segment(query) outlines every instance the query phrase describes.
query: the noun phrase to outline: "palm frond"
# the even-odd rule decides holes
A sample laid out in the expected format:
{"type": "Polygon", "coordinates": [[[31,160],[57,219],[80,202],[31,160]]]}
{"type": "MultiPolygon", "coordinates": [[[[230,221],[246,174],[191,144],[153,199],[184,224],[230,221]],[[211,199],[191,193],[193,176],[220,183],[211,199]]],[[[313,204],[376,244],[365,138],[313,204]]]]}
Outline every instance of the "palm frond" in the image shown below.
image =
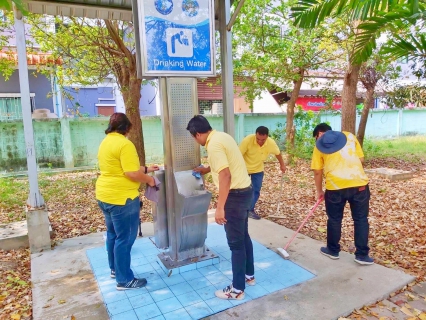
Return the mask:
{"type": "Polygon", "coordinates": [[[381,49],[381,53],[390,55],[396,59],[406,57],[410,60],[415,60],[419,58],[426,60],[426,34],[420,34],[417,39],[413,35],[409,35],[407,40],[399,36],[395,36],[386,46],[381,49]]]}
{"type": "Polygon", "coordinates": [[[354,48],[355,46],[354,54],[352,57],[353,62],[359,63],[367,61],[368,58],[376,47],[376,40],[380,33],[384,30],[390,25],[395,25],[395,23],[399,21],[404,20],[410,17],[411,13],[408,9],[404,10],[400,10],[386,13],[383,16],[371,17],[369,21],[365,21],[358,26],[358,29],[362,31],[356,35],[354,48]]]}
{"type": "Polygon", "coordinates": [[[424,9],[426,5],[418,0],[333,0],[327,0],[323,1],[319,0],[299,0],[296,5],[292,7],[292,15],[295,19],[295,25],[305,28],[312,28],[320,24],[326,18],[331,16],[338,15],[346,11],[350,13],[351,20],[355,20],[366,21],[373,17],[380,16],[387,13],[396,12],[403,10],[410,12],[413,17],[424,9]]]}
{"type": "Polygon", "coordinates": [[[27,12],[27,10],[22,0],[0,0],[0,10],[11,11],[13,8],[12,3],[16,4],[15,5],[21,12],[26,14],[27,12]]]}
{"type": "Polygon", "coordinates": [[[321,23],[325,18],[330,16],[334,8],[338,8],[336,9],[342,11],[347,0],[328,0],[322,1],[318,0],[299,0],[296,6],[292,7],[292,15],[295,19],[295,25],[299,26],[303,28],[313,28],[321,23]]]}

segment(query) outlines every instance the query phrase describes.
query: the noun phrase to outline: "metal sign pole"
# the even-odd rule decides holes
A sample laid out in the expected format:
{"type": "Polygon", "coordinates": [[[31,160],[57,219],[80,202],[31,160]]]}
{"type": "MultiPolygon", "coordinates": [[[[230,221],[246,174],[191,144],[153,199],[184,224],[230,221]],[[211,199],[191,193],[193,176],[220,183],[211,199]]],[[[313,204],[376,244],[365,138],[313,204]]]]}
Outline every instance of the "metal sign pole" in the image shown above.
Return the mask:
{"type": "Polygon", "coordinates": [[[220,0],[219,11],[219,22],[221,59],[223,98],[224,131],[233,137],[235,137],[234,112],[233,73],[232,54],[232,32],[227,30],[227,23],[230,19],[230,0],[220,0]]]}
{"type": "Polygon", "coordinates": [[[30,191],[29,197],[27,202],[30,207],[35,208],[44,207],[44,201],[40,193],[38,183],[36,157],[35,150],[33,126],[32,120],[29,83],[28,74],[28,69],[26,53],[25,30],[25,26],[22,18],[22,14],[15,7],[14,11],[15,19],[16,44],[18,55],[18,64],[21,98],[24,132],[26,147],[27,159],[28,175],[30,191]]]}

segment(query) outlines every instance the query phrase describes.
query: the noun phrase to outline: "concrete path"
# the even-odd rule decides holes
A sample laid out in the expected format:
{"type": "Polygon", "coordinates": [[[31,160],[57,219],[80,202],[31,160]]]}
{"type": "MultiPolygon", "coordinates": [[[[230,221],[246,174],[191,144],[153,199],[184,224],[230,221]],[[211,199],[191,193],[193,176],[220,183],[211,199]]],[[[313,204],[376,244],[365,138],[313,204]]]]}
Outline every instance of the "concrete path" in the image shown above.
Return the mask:
{"type": "MultiPolygon", "coordinates": [[[[243,304],[212,316],[209,319],[317,319],[333,319],[350,314],[353,310],[386,298],[393,292],[414,280],[410,275],[378,265],[368,266],[360,266],[353,261],[353,255],[342,253],[339,260],[334,261],[320,254],[319,249],[322,243],[299,234],[290,248],[291,260],[315,274],[315,278],[304,283],[243,304]]],[[[109,319],[85,252],[89,248],[103,246],[102,233],[98,233],[66,240],[51,251],[32,255],[33,311],[34,320],[70,319],[73,314],[76,319],[109,319]]],[[[278,246],[283,246],[294,231],[263,219],[258,221],[250,220],[249,227],[252,238],[272,249],[278,246]]],[[[153,236],[153,225],[145,222],[142,226],[144,236],[153,236]]]]}

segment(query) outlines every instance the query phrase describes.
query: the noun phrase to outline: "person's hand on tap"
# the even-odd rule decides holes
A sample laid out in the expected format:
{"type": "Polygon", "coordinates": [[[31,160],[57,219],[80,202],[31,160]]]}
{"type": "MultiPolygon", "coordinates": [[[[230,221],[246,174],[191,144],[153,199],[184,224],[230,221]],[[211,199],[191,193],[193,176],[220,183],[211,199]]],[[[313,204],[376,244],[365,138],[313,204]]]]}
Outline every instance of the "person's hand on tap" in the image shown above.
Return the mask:
{"type": "Polygon", "coordinates": [[[160,169],[158,165],[154,165],[147,167],[147,173],[154,172],[154,171],[158,171],[160,169]]]}
{"type": "Polygon", "coordinates": [[[204,175],[210,172],[210,167],[199,166],[193,169],[194,172],[198,172],[203,175],[204,175]]]}

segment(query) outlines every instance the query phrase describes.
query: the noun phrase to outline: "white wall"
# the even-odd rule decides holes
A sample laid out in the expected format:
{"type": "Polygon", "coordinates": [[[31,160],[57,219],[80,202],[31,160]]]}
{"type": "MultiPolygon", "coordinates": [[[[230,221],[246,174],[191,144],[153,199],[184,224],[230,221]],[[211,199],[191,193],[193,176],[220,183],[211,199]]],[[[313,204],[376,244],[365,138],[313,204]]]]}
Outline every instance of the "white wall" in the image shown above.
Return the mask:
{"type": "Polygon", "coordinates": [[[268,91],[264,91],[259,99],[255,99],[253,103],[253,113],[281,113],[284,111],[283,110],[268,91]]]}

